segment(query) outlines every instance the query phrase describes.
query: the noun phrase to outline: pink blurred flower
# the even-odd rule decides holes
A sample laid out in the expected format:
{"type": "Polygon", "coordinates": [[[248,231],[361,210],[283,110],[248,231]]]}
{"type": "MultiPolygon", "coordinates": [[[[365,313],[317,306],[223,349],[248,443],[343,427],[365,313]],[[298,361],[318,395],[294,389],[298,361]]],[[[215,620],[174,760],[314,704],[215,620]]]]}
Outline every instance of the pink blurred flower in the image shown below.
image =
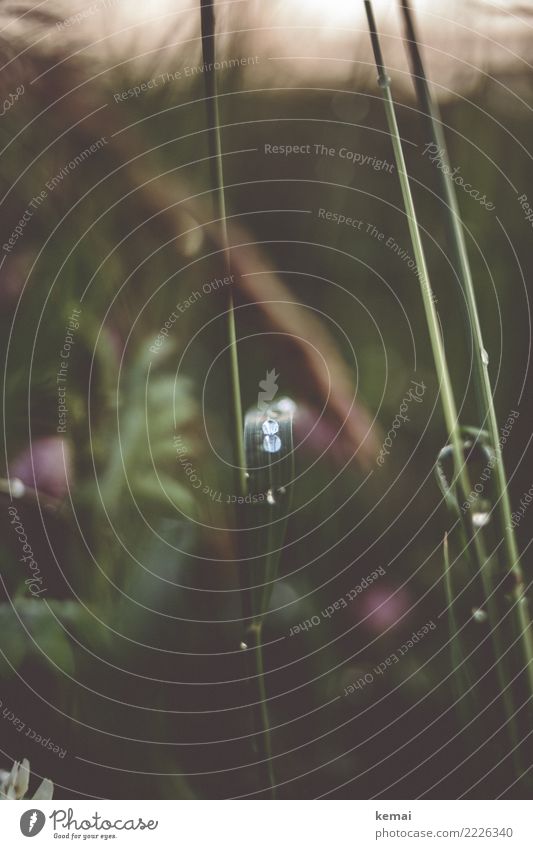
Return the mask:
{"type": "Polygon", "coordinates": [[[407,611],[411,608],[413,601],[410,594],[406,589],[389,586],[380,586],[378,587],[371,587],[364,591],[357,602],[357,612],[358,618],[367,630],[375,634],[380,633],[401,624],[405,624],[407,611]]]}
{"type": "Polygon", "coordinates": [[[30,488],[59,499],[64,497],[68,488],[67,482],[71,476],[71,447],[69,442],[58,436],[48,436],[35,439],[24,451],[20,453],[10,465],[9,472],[11,478],[17,478],[30,488]]]}

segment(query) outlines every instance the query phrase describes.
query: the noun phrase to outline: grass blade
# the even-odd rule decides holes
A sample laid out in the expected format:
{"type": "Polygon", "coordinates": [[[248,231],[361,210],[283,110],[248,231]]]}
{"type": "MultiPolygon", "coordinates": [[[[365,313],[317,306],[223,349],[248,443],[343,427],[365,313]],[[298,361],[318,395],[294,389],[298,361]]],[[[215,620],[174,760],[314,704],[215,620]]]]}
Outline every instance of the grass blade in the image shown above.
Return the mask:
{"type": "MultiPolygon", "coordinates": [[[[461,502],[465,501],[471,489],[464,453],[464,443],[459,423],[451,378],[448,366],[438,317],[430,284],[424,250],[410,186],[391,90],[391,81],[386,71],[370,0],[365,0],[365,6],[378,76],[378,83],[381,89],[391,140],[393,147],[413,249],[420,274],[420,284],[435,366],[440,388],[441,400],[453,458],[454,472],[448,488],[459,493],[461,502]]],[[[483,582],[491,627],[491,636],[494,649],[499,686],[512,747],[516,744],[517,736],[513,719],[514,712],[512,694],[509,687],[507,671],[501,660],[503,650],[500,628],[501,617],[499,617],[492,587],[493,557],[487,556],[482,533],[473,527],[471,511],[464,518],[464,525],[475,554],[477,570],[483,582]]]]}
{"type": "Polygon", "coordinates": [[[253,407],[246,415],[244,433],[249,482],[249,498],[253,499],[247,514],[250,530],[248,538],[250,542],[249,557],[242,562],[247,575],[241,580],[246,601],[247,620],[243,648],[255,671],[256,693],[255,725],[259,742],[258,753],[267,765],[271,790],[273,797],[275,785],[262,651],[262,631],[264,619],[269,607],[271,593],[278,574],[280,556],[285,536],[287,519],[291,504],[292,484],[294,477],[293,420],[295,405],[290,399],[282,398],[263,411],[253,407]]]}
{"type": "MultiPolygon", "coordinates": [[[[214,210],[221,229],[225,267],[225,276],[232,278],[226,211],[222,151],[219,118],[215,63],[216,55],[216,34],[214,0],[200,0],[202,48],[204,68],[205,98],[214,210]]],[[[242,544],[237,543],[239,558],[240,592],[246,629],[245,639],[242,644],[245,650],[245,672],[249,685],[255,681],[254,714],[254,729],[260,744],[257,748],[266,769],[268,786],[275,796],[275,780],[273,769],[261,640],[262,619],[249,620],[251,599],[247,586],[247,579],[243,574],[246,562],[241,556],[242,544]]],[[[237,497],[236,515],[238,527],[242,528],[248,505],[243,503],[248,493],[248,480],[243,428],[243,417],[238,356],[233,283],[225,287],[227,300],[226,305],[230,378],[233,415],[233,433],[235,456],[235,490],[237,497]]]]}
{"type": "Polygon", "coordinates": [[[467,312],[467,327],[473,338],[474,364],[474,377],[481,420],[480,425],[488,429],[491,446],[495,454],[496,513],[499,527],[504,539],[506,566],[514,575],[514,594],[516,614],[520,630],[530,692],[533,696],[533,636],[525,591],[525,583],[512,523],[509,493],[499,435],[499,430],[488,368],[488,357],[484,344],[473,281],[455,187],[452,179],[446,142],[438,106],[432,95],[423,62],[409,0],[399,0],[404,24],[413,80],[420,107],[427,117],[432,141],[436,147],[443,167],[438,169],[440,192],[444,205],[452,254],[452,262],[465,297],[467,312]]]}
{"type": "MultiPolygon", "coordinates": [[[[218,107],[217,86],[215,65],[216,53],[216,35],[214,5],[214,0],[200,0],[201,12],[201,29],[202,51],[204,68],[205,99],[214,211],[221,229],[225,264],[225,276],[231,277],[231,261],[227,226],[222,151],[218,107]]],[[[234,283],[224,287],[227,300],[226,305],[231,392],[233,411],[233,434],[235,450],[236,482],[236,493],[245,497],[247,490],[246,468],[242,426],[243,418],[239,371],[234,295],[234,283]]]]}
{"type": "Polygon", "coordinates": [[[364,0],[378,75],[378,83],[382,91],[383,100],[401,186],[402,193],[412,244],[420,274],[421,291],[435,364],[438,376],[443,408],[448,433],[451,441],[454,459],[455,475],[454,483],[458,483],[466,496],[470,490],[464,466],[463,452],[456,405],[439,323],[429,278],[425,256],[405,162],[388,75],[385,68],[372,8],[370,0],[364,0]]]}
{"type": "Polygon", "coordinates": [[[470,718],[465,709],[464,701],[465,693],[470,692],[472,698],[474,694],[472,677],[462,650],[462,645],[456,613],[456,600],[453,583],[449,552],[448,534],[445,532],[443,543],[444,584],[450,634],[450,650],[455,696],[461,714],[466,724],[470,718]]]}

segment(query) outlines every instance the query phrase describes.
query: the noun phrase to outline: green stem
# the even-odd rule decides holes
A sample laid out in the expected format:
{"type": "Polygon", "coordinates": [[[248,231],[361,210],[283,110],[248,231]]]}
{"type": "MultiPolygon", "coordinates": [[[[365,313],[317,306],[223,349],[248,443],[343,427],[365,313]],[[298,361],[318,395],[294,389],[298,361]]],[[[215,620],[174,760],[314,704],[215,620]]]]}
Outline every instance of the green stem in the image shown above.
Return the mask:
{"type": "MultiPolygon", "coordinates": [[[[395,157],[410,234],[418,269],[422,296],[439,385],[445,421],[451,444],[454,463],[454,478],[451,483],[452,488],[457,487],[463,502],[467,500],[471,488],[463,451],[463,443],[451,379],[449,371],[439,322],[429,278],[425,256],[405,162],[390,84],[390,78],[386,72],[370,0],[364,0],[378,75],[378,83],[382,90],[385,110],[395,157]]],[[[497,613],[490,589],[491,583],[490,574],[492,558],[487,557],[481,534],[474,530],[470,516],[466,523],[468,538],[473,542],[484,588],[487,593],[487,605],[492,624],[492,637],[497,661],[503,655],[497,613]]],[[[497,663],[497,673],[508,718],[513,715],[512,699],[507,686],[507,678],[501,663],[497,663]]],[[[512,742],[516,743],[517,737],[514,724],[509,720],[509,729],[512,742]]]]}
{"type": "Polygon", "coordinates": [[[474,370],[477,397],[482,411],[481,427],[487,427],[491,444],[495,455],[495,487],[497,495],[496,506],[508,564],[515,578],[514,595],[526,663],[530,691],[533,695],[533,637],[525,592],[524,578],[513,527],[508,487],[488,366],[488,357],[485,349],[470,265],[455,187],[452,180],[445,137],[438,107],[431,94],[420,51],[409,0],[399,0],[404,20],[411,62],[411,69],[420,105],[428,118],[433,143],[437,149],[442,167],[438,169],[442,196],[446,211],[455,268],[466,302],[468,324],[473,336],[474,370]]]}
{"type": "MultiPolygon", "coordinates": [[[[231,278],[231,263],[227,224],[222,154],[215,63],[215,29],[214,0],[201,0],[201,22],[203,61],[206,68],[204,77],[205,85],[207,122],[208,126],[208,143],[211,167],[211,179],[215,215],[221,228],[226,276],[231,278]]],[[[227,300],[226,307],[231,391],[233,410],[234,438],[236,467],[236,490],[240,496],[245,496],[247,492],[246,464],[243,431],[243,415],[240,384],[235,311],[234,282],[225,287],[227,300]]]]}
{"type": "Polygon", "coordinates": [[[452,682],[455,692],[455,699],[458,711],[465,724],[470,720],[469,712],[466,707],[464,694],[469,692],[472,709],[475,709],[475,690],[470,676],[469,665],[463,654],[458,622],[455,612],[456,605],[449,552],[448,535],[445,532],[443,544],[444,578],[444,584],[450,632],[450,650],[451,668],[453,673],[452,682]]]}
{"type": "MultiPolygon", "coordinates": [[[[233,282],[225,288],[227,295],[227,323],[230,377],[233,411],[236,492],[243,498],[247,495],[248,485],[246,457],[244,439],[244,422],[241,396],[235,312],[234,283],[231,271],[231,261],[226,214],[224,179],[215,64],[215,25],[214,0],[201,0],[201,24],[203,60],[205,67],[205,86],[209,152],[211,165],[211,177],[215,215],[221,228],[226,276],[233,282]]],[[[261,622],[254,622],[248,625],[246,632],[246,666],[253,672],[247,676],[249,681],[253,678],[257,684],[254,730],[261,743],[260,748],[272,797],[275,797],[275,779],[273,771],[268,713],[261,642],[261,622]]],[[[248,586],[248,576],[243,576],[244,562],[238,565],[240,579],[244,621],[249,621],[251,595],[248,586]]],[[[237,507],[237,517],[242,516],[242,511],[237,507]]],[[[237,521],[238,527],[243,527],[243,522],[237,521]]]]}
{"type": "Polygon", "coordinates": [[[447,364],[440,326],[432,292],[420,232],[405,163],[390,85],[390,80],[385,69],[371,4],[369,0],[365,0],[365,4],[378,74],[378,83],[382,90],[385,110],[395,157],[408,224],[418,269],[423,302],[439,384],[446,426],[451,440],[456,476],[466,496],[470,492],[464,464],[463,447],[451,380],[447,364]]]}
{"type": "Polygon", "coordinates": [[[256,620],[248,628],[246,632],[246,654],[248,660],[252,659],[255,673],[256,690],[255,707],[255,726],[257,737],[257,751],[260,761],[264,763],[268,779],[268,783],[271,799],[276,797],[276,784],[273,766],[270,733],[270,726],[267,705],[267,697],[265,683],[262,647],[262,620],[256,620]]]}

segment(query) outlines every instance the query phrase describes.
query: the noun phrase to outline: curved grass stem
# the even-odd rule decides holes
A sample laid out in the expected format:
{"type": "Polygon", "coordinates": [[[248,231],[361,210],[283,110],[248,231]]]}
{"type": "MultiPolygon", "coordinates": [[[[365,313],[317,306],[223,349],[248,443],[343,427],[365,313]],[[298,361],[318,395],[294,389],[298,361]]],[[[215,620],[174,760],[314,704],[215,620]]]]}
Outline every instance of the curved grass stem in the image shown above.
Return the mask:
{"type": "Polygon", "coordinates": [[[484,343],[471,270],[455,188],[452,178],[443,126],[437,103],[432,96],[422,58],[409,0],[399,0],[404,23],[413,79],[421,109],[427,117],[432,141],[438,152],[442,167],[438,169],[441,197],[445,209],[452,255],[452,263],[465,298],[467,325],[473,340],[473,369],[478,405],[481,416],[480,426],[487,428],[495,459],[494,467],[495,471],[496,509],[500,531],[503,537],[507,567],[515,577],[514,592],[515,604],[522,642],[530,692],[533,696],[533,637],[530,618],[525,595],[525,583],[513,527],[508,487],[489,372],[489,363],[484,343]]]}
{"type": "MultiPolygon", "coordinates": [[[[410,235],[418,269],[423,302],[437,376],[446,426],[452,449],[454,476],[450,486],[461,494],[461,502],[465,502],[471,490],[468,471],[465,461],[463,442],[451,378],[446,357],[440,324],[431,287],[419,226],[411,190],[394,106],[389,77],[386,71],[370,0],[365,0],[365,6],[378,76],[378,83],[381,89],[391,140],[393,147],[410,235]]],[[[506,672],[499,660],[503,650],[498,617],[492,590],[492,566],[493,558],[487,555],[481,533],[473,527],[471,516],[459,518],[464,524],[467,539],[473,544],[479,571],[487,596],[487,605],[492,626],[492,637],[496,660],[497,673],[511,740],[514,747],[518,738],[512,717],[514,710],[506,672]]]]}

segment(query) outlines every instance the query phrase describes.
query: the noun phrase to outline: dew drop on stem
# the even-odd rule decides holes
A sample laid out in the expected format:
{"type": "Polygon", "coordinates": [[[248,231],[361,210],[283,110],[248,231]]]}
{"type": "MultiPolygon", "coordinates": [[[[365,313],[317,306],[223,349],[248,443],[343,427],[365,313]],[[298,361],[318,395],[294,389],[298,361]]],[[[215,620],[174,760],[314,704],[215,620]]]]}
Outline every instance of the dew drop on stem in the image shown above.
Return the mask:
{"type": "Polygon", "coordinates": [[[268,418],[262,425],[262,430],[265,435],[276,435],[279,431],[279,423],[272,418],[268,418]]]}
{"type": "Polygon", "coordinates": [[[21,498],[25,495],[26,489],[25,485],[20,479],[15,477],[11,479],[10,483],[11,487],[11,494],[13,498],[21,498]]]}
{"type": "Polygon", "coordinates": [[[486,612],[481,608],[472,608],[472,617],[474,621],[479,624],[486,622],[488,617],[486,612]]]}
{"type": "Polygon", "coordinates": [[[265,452],[270,453],[277,453],[281,448],[281,441],[278,435],[267,435],[264,437],[263,446],[265,452]]]}
{"type": "Polygon", "coordinates": [[[475,528],[481,528],[485,526],[489,523],[490,519],[490,512],[481,510],[475,510],[472,515],[472,523],[475,528]]]}

